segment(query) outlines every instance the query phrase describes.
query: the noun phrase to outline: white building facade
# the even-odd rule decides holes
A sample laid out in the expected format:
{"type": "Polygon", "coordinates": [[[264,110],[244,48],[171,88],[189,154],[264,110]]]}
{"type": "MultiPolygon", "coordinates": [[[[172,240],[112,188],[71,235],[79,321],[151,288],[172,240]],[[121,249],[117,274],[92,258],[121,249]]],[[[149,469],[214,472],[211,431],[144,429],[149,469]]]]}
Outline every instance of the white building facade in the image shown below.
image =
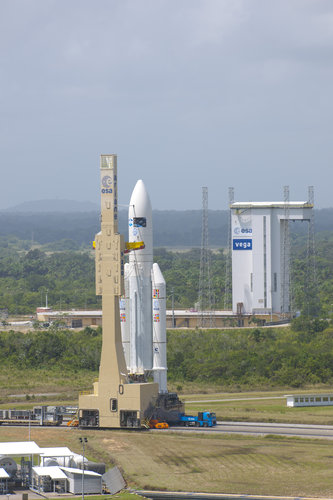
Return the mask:
{"type": "Polygon", "coordinates": [[[303,221],[311,219],[311,212],[313,205],[307,202],[236,202],[230,205],[231,213],[232,269],[232,307],[235,314],[281,314],[290,312],[290,301],[289,284],[290,280],[289,255],[288,226],[290,221],[298,220],[303,221]]]}

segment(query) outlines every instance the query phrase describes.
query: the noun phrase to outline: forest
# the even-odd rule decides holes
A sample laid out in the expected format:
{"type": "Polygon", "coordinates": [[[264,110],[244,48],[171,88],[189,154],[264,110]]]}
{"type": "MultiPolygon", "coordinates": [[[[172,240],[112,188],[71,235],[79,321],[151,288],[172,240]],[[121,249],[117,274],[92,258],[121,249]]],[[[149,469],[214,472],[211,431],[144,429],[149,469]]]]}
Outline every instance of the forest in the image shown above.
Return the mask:
{"type": "MultiPolygon", "coordinates": [[[[300,311],[301,315],[292,321],[291,327],[265,329],[261,328],[199,331],[168,330],[168,379],[178,385],[188,382],[217,384],[226,388],[302,387],[313,384],[331,384],[333,380],[333,330],[332,326],[333,282],[333,232],[327,220],[327,226],[316,234],[316,264],[309,269],[307,235],[304,229],[291,231],[291,250],[293,310],[300,311]],[[315,272],[316,280],[311,289],[308,285],[309,272],[315,272]]],[[[44,332],[36,321],[33,330],[27,333],[14,332],[6,325],[7,313],[11,316],[26,314],[33,317],[37,307],[45,304],[47,294],[49,305],[55,309],[101,308],[101,299],[95,295],[94,253],[91,248],[86,229],[74,232],[74,216],[67,218],[63,216],[63,229],[53,219],[54,227],[44,219],[44,238],[37,239],[41,225],[34,226],[33,237],[28,223],[26,226],[26,237],[22,237],[18,227],[9,234],[1,234],[0,220],[0,312],[2,323],[7,328],[0,334],[0,360],[5,371],[7,367],[30,370],[40,368],[78,372],[84,370],[97,373],[101,346],[101,329],[65,330],[55,322],[44,332]]],[[[182,248],[181,238],[177,239],[178,247],[160,245],[154,249],[154,260],[159,263],[167,283],[167,308],[171,307],[172,296],[176,308],[192,308],[197,303],[200,265],[200,248],[182,248]]],[[[222,244],[210,250],[210,268],[216,308],[225,308],[226,250],[222,244]]],[[[188,242],[194,234],[190,224],[186,234],[186,221],[182,220],[179,230],[188,242]]],[[[166,233],[173,218],[164,213],[166,233]]],[[[196,230],[196,243],[200,239],[196,230]]]]}
{"type": "MultiPolygon", "coordinates": [[[[28,241],[2,237],[0,241],[0,309],[7,310],[11,314],[33,314],[38,306],[45,305],[46,292],[50,306],[58,309],[79,308],[93,309],[100,306],[100,298],[95,296],[93,251],[85,249],[80,251],[70,250],[59,251],[62,242],[57,241],[52,252],[47,244],[44,250],[37,248],[29,249],[28,241]]],[[[159,264],[167,282],[168,306],[171,307],[171,295],[173,294],[176,308],[193,308],[198,299],[198,292],[200,257],[200,248],[183,251],[173,251],[162,248],[156,248],[153,259],[159,264]]],[[[311,296],[316,302],[317,314],[326,315],[330,313],[333,301],[333,233],[319,233],[316,246],[316,266],[317,290],[311,290],[311,296]]],[[[307,249],[304,235],[294,235],[292,245],[292,277],[294,304],[295,310],[305,310],[308,299],[306,259],[307,249]]],[[[226,252],[221,249],[211,251],[211,276],[216,308],[224,308],[226,252]]]]}
{"type": "MultiPolygon", "coordinates": [[[[35,248],[29,250],[28,242],[13,238],[0,238],[0,310],[8,310],[9,315],[22,314],[34,314],[37,307],[45,305],[46,293],[48,297],[48,304],[55,309],[93,309],[101,307],[101,299],[95,295],[94,260],[93,251],[85,249],[80,251],[68,250],[63,251],[35,248]]],[[[311,313],[325,318],[331,314],[333,301],[333,233],[319,233],[316,246],[316,286],[308,291],[307,251],[306,238],[302,235],[294,235],[292,245],[292,282],[294,310],[309,312],[309,300],[312,304],[311,313]]],[[[193,308],[198,299],[200,259],[200,248],[183,251],[173,251],[163,248],[157,248],[154,252],[154,260],[159,263],[167,284],[167,307],[170,308],[173,295],[175,308],[193,308]]],[[[215,307],[222,310],[225,305],[226,253],[225,249],[216,249],[210,253],[210,263],[212,286],[215,298],[215,307]]],[[[55,249],[62,243],[56,242],[55,249]]]]}
{"type": "MultiPolygon", "coordinates": [[[[193,382],[218,385],[227,389],[294,387],[333,383],[333,328],[327,320],[296,320],[292,323],[291,327],[279,328],[263,328],[222,330],[168,330],[168,380],[181,386],[182,382],[193,382]]],[[[46,331],[34,331],[24,334],[11,331],[0,333],[0,360],[3,370],[13,365],[18,370],[39,370],[44,368],[48,370],[74,372],[81,370],[97,372],[99,366],[101,343],[101,329],[86,328],[80,331],[70,330],[60,330],[54,325],[46,331]]]]}

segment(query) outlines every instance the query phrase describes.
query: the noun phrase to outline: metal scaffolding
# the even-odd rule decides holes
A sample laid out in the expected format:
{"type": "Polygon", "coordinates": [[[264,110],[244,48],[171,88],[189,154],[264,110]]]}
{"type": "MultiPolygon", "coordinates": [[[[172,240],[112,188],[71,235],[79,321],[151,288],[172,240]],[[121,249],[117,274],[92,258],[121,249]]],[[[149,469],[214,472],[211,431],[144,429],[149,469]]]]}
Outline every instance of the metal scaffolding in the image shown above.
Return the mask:
{"type": "MultiPolygon", "coordinates": [[[[315,232],[314,227],[315,223],[314,218],[314,210],[311,210],[311,215],[308,226],[307,247],[307,255],[306,288],[306,304],[307,314],[312,316],[318,314],[317,288],[316,269],[315,237],[315,232]]],[[[314,187],[309,185],[308,190],[308,203],[314,207],[314,187]]]]}
{"type": "Polygon", "coordinates": [[[208,245],[208,187],[202,187],[202,227],[201,250],[200,264],[199,287],[199,293],[198,302],[200,314],[198,316],[198,326],[203,327],[215,327],[215,314],[214,307],[215,303],[211,280],[210,269],[210,251],[208,245]]]}
{"type": "Polygon", "coordinates": [[[230,207],[234,200],[234,188],[229,186],[228,193],[228,226],[227,247],[226,254],[225,277],[225,282],[224,305],[224,310],[231,309],[232,307],[232,245],[231,222],[231,212],[230,207]]]}
{"type": "Polygon", "coordinates": [[[282,262],[281,271],[281,313],[282,317],[283,317],[289,314],[291,309],[290,304],[290,228],[289,207],[290,201],[289,186],[284,186],[284,220],[280,222],[282,223],[281,252],[281,258],[282,262]]]}

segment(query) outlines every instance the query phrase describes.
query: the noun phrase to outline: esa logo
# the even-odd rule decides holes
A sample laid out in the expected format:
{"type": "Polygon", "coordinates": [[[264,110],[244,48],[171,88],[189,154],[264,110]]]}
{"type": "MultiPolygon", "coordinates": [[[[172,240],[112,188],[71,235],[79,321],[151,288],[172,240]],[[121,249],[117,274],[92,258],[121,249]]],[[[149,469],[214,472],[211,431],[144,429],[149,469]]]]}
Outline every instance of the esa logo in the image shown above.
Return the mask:
{"type": "Polygon", "coordinates": [[[112,185],[112,180],[111,176],[110,176],[107,175],[102,178],[102,186],[106,188],[110,188],[112,185]]]}
{"type": "Polygon", "coordinates": [[[234,234],[238,235],[241,234],[252,234],[252,228],[245,228],[235,227],[234,230],[234,234]]]}
{"type": "Polygon", "coordinates": [[[112,177],[107,175],[102,178],[102,185],[103,187],[101,191],[104,195],[104,193],[109,194],[107,193],[111,194],[112,192],[112,187],[111,189],[112,183],[112,177]]]}

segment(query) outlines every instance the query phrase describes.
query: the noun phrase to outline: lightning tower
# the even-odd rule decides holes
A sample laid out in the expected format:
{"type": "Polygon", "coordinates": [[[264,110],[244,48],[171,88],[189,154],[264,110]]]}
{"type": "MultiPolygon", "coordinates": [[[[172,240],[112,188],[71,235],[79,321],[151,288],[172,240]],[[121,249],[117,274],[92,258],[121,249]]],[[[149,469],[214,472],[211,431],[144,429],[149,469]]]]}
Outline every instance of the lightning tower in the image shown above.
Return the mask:
{"type": "Polygon", "coordinates": [[[284,186],[284,218],[281,222],[282,226],[281,245],[281,255],[282,259],[281,272],[281,312],[282,318],[290,312],[291,305],[290,296],[290,209],[290,203],[289,186],[284,186]]]}
{"type": "Polygon", "coordinates": [[[210,272],[210,252],[208,244],[209,237],[208,234],[208,187],[202,187],[202,227],[201,250],[200,266],[199,287],[199,295],[198,299],[200,315],[198,317],[200,327],[212,327],[215,325],[214,304],[214,297],[212,287],[210,272]]]}
{"type": "Polygon", "coordinates": [[[232,264],[232,247],[231,249],[232,242],[231,219],[231,212],[230,207],[234,200],[234,188],[229,186],[228,193],[228,227],[227,250],[226,254],[225,277],[225,284],[224,305],[224,309],[226,310],[232,307],[232,276],[231,272],[232,264]]]}
{"type": "MultiPolygon", "coordinates": [[[[316,268],[315,239],[315,232],[314,227],[315,223],[314,218],[314,211],[312,211],[308,226],[307,249],[307,262],[306,283],[305,287],[306,291],[306,313],[309,315],[317,315],[319,311],[318,310],[317,289],[316,268]]],[[[308,190],[308,203],[314,206],[314,187],[309,185],[308,190]]]]}

